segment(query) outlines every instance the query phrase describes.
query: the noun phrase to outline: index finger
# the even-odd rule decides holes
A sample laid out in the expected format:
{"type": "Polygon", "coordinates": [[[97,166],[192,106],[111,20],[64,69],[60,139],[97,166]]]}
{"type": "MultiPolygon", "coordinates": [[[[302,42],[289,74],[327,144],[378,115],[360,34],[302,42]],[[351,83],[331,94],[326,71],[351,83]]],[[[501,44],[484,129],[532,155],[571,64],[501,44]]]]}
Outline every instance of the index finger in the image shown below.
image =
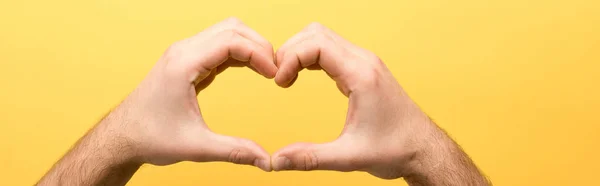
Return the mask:
{"type": "Polygon", "coordinates": [[[355,75],[355,71],[359,65],[357,62],[360,58],[358,52],[353,50],[354,46],[349,46],[349,42],[345,41],[340,37],[326,31],[326,28],[317,24],[311,24],[308,29],[291,38],[284,46],[278,50],[276,56],[279,69],[275,77],[275,81],[279,86],[288,87],[301,69],[310,67],[318,64],[330,77],[336,81],[340,90],[346,95],[348,95],[349,86],[348,81],[351,81],[351,77],[355,75]]]}

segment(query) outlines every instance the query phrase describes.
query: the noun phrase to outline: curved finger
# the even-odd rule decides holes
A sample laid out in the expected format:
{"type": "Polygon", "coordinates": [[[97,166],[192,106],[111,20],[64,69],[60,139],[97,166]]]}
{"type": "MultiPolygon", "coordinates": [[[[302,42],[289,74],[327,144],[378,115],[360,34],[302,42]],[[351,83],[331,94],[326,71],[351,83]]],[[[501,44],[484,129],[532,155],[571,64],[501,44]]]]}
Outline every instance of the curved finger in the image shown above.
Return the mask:
{"type": "Polygon", "coordinates": [[[282,58],[280,62],[278,71],[275,77],[275,81],[278,85],[282,87],[286,87],[290,86],[293,81],[301,70],[310,63],[314,64],[317,63],[318,58],[320,54],[320,47],[313,44],[312,41],[306,41],[301,44],[296,46],[292,49],[286,51],[285,53],[286,55],[282,58]]]}
{"type": "Polygon", "coordinates": [[[281,61],[283,61],[283,54],[291,48],[291,47],[296,45],[306,39],[309,35],[307,32],[301,31],[293,36],[289,39],[281,46],[280,46],[275,54],[275,61],[278,68],[281,64],[281,61]]]}
{"type": "Polygon", "coordinates": [[[261,47],[257,43],[252,41],[245,37],[241,37],[236,31],[233,35],[232,42],[230,42],[228,46],[229,50],[229,56],[235,59],[240,61],[249,62],[251,66],[255,68],[259,73],[268,78],[274,78],[277,71],[277,68],[273,62],[273,52],[271,48],[267,51],[261,50],[261,47]],[[252,48],[252,50],[248,51],[247,48],[252,48]]]}
{"type": "Polygon", "coordinates": [[[192,61],[192,63],[186,64],[191,66],[182,68],[192,70],[190,80],[200,81],[207,77],[213,69],[225,62],[230,57],[240,61],[246,61],[261,74],[266,77],[270,78],[274,77],[277,70],[277,68],[272,62],[272,55],[261,51],[261,46],[240,35],[236,32],[230,31],[226,31],[219,34],[211,40],[205,42],[199,43],[193,41],[189,41],[193,45],[188,53],[193,54],[185,57],[193,58],[185,61],[192,61]],[[201,52],[197,50],[204,50],[201,52]]]}
{"type": "Polygon", "coordinates": [[[249,27],[245,24],[239,19],[234,17],[230,17],[220,22],[209,28],[197,35],[199,37],[205,38],[206,37],[213,37],[218,34],[224,32],[235,32],[241,36],[246,38],[260,45],[261,46],[260,50],[269,56],[272,63],[273,61],[274,51],[271,43],[257,32],[249,27]]]}
{"type": "Polygon", "coordinates": [[[322,34],[326,35],[331,38],[334,43],[338,43],[339,41],[340,46],[345,47],[354,51],[358,49],[355,45],[343,38],[332,30],[328,28],[317,22],[312,22],[301,31],[293,36],[284,43],[278,50],[276,54],[276,58],[277,66],[280,65],[279,61],[283,60],[283,53],[294,46],[300,43],[308,38],[318,36],[316,35],[322,34]]]}
{"type": "Polygon", "coordinates": [[[275,82],[280,86],[284,87],[289,86],[290,83],[301,69],[304,68],[315,65],[321,66],[332,78],[336,79],[336,77],[343,75],[349,66],[347,58],[348,55],[346,49],[341,46],[336,44],[330,39],[323,35],[315,35],[302,41],[291,48],[284,51],[278,51],[278,55],[281,52],[283,56],[280,62],[278,71],[275,77],[275,82]]]}

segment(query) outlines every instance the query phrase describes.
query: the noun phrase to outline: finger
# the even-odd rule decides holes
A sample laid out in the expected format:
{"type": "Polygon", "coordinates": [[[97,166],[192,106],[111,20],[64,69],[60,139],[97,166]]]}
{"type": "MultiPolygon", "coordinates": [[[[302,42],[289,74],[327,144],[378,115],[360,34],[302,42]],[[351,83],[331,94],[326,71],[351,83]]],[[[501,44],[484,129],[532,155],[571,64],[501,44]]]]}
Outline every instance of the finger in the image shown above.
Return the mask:
{"type": "Polygon", "coordinates": [[[258,73],[258,71],[247,63],[238,61],[230,58],[216,68],[214,68],[208,76],[201,81],[199,81],[195,82],[196,86],[196,92],[197,94],[202,90],[206,88],[213,82],[217,75],[221,74],[222,72],[231,67],[245,67],[249,68],[255,72],[258,73]]]}
{"type": "Polygon", "coordinates": [[[320,144],[298,143],[285,147],[274,154],[271,161],[272,166],[274,171],[295,170],[309,171],[312,170],[323,170],[350,171],[361,170],[365,164],[355,150],[351,147],[337,141],[335,142],[320,144]]]}
{"type": "Polygon", "coordinates": [[[296,45],[307,38],[309,35],[309,33],[302,31],[293,36],[289,39],[281,46],[279,48],[276,53],[275,57],[275,61],[278,68],[281,64],[281,61],[283,61],[283,54],[291,48],[291,47],[296,45]]]}
{"type": "Polygon", "coordinates": [[[276,54],[276,63],[279,67],[281,59],[283,61],[283,53],[289,49],[306,39],[315,36],[319,34],[325,34],[330,37],[336,43],[338,42],[344,46],[354,50],[358,48],[358,47],[343,38],[336,33],[332,30],[324,26],[319,23],[314,22],[305,27],[304,29],[286,41],[278,50],[276,54]]]}
{"type": "Polygon", "coordinates": [[[233,58],[237,60],[245,62],[249,62],[251,66],[264,76],[268,78],[274,78],[277,71],[277,68],[273,62],[273,52],[272,48],[261,52],[261,47],[255,42],[245,37],[241,37],[237,32],[234,32],[234,42],[229,43],[229,55],[233,58]],[[252,47],[251,53],[247,53],[247,52],[243,46],[243,42],[244,43],[249,46],[251,45],[252,47]]]}
{"type": "Polygon", "coordinates": [[[197,58],[188,61],[194,61],[189,69],[193,71],[191,79],[200,79],[199,81],[207,77],[210,71],[225,62],[230,57],[240,61],[247,61],[261,74],[266,77],[274,77],[277,69],[272,62],[272,55],[261,52],[261,47],[257,43],[253,42],[233,31],[224,31],[211,40],[203,43],[195,43],[193,40],[191,50],[204,50],[205,52],[200,53],[196,51],[189,51],[189,53],[198,53],[190,57],[197,58]]]}
{"type": "Polygon", "coordinates": [[[328,36],[322,35],[315,35],[302,41],[291,48],[289,48],[284,51],[278,51],[278,55],[283,55],[282,59],[279,63],[279,68],[274,81],[280,86],[284,87],[289,86],[289,83],[296,77],[298,72],[303,68],[315,65],[319,65],[333,78],[343,75],[345,67],[346,69],[350,65],[344,64],[349,62],[346,57],[348,52],[341,46],[334,43],[328,36]]]}
{"type": "MultiPolygon", "coordinates": [[[[202,38],[209,37],[213,37],[218,34],[224,32],[235,32],[241,36],[246,38],[260,45],[260,51],[270,58],[270,62],[274,64],[274,53],[272,44],[268,40],[263,37],[257,32],[246,25],[239,19],[235,18],[236,17],[231,17],[207,29],[197,36],[202,38]]],[[[267,71],[266,73],[274,75],[269,77],[274,77],[275,71],[267,71]]],[[[199,40],[204,40],[203,38],[199,40]]]]}
{"type": "Polygon", "coordinates": [[[239,138],[212,133],[208,139],[209,147],[205,148],[205,150],[202,157],[207,161],[220,161],[229,162],[237,164],[252,165],[257,167],[267,172],[271,171],[270,158],[269,154],[260,146],[254,142],[247,139],[239,138]]]}
{"type": "Polygon", "coordinates": [[[226,70],[227,68],[232,67],[245,67],[250,69],[255,72],[260,74],[255,68],[248,63],[246,62],[242,62],[231,58],[219,66],[217,68],[217,74],[219,74],[226,70]]]}

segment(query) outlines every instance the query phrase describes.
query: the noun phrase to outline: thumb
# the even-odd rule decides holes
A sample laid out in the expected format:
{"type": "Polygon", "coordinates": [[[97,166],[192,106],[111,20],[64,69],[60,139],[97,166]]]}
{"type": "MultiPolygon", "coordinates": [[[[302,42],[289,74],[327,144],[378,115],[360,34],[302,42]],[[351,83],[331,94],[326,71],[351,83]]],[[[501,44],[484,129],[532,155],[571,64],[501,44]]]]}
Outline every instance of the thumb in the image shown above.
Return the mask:
{"type": "Polygon", "coordinates": [[[317,170],[353,171],[362,169],[365,163],[357,151],[358,149],[348,145],[341,141],[337,140],[333,142],[321,144],[298,143],[287,146],[275,153],[272,158],[272,167],[274,171],[289,170],[302,170],[304,171],[317,170]]]}
{"type": "Polygon", "coordinates": [[[234,137],[211,133],[208,142],[210,145],[203,154],[204,158],[206,158],[206,161],[220,161],[229,162],[237,164],[253,165],[267,172],[271,171],[270,160],[270,156],[263,148],[253,141],[246,139],[234,137]]]}

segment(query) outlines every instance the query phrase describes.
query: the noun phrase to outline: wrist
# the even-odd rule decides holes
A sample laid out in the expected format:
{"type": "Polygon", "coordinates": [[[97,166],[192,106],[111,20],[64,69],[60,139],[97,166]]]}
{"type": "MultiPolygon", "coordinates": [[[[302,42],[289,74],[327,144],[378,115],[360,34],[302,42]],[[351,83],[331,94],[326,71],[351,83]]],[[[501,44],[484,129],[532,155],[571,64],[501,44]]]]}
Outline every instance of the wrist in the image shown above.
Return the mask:
{"type": "Polygon", "coordinates": [[[404,177],[410,183],[428,183],[432,176],[432,172],[444,166],[444,162],[452,158],[453,153],[451,149],[452,148],[443,137],[440,133],[444,133],[432,122],[426,126],[427,130],[423,136],[423,137],[418,143],[420,147],[415,153],[415,157],[409,165],[409,174],[404,177]]]}
{"type": "Polygon", "coordinates": [[[413,161],[409,166],[410,173],[403,178],[412,186],[419,185],[488,185],[487,181],[467,155],[446,133],[433,122],[429,122],[426,132],[423,139],[420,144],[421,148],[417,152],[413,161]]]}
{"type": "Polygon", "coordinates": [[[95,143],[96,149],[89,149],[97,152],[99,157],[98,158],[108,161],[108,163],[119,165],[130,164],[142,164],[138,157],[136,143],[131,136],[131,132],[127,132],[128,121],[124,119],[123,115],[118,113],[117,109],[107,116],[92,130],[88,136],[90,143],[95,143]]]}
{"type": "Polygon", "coordinates": [[[121,125],[121,121],[115,118],[113,112],[104,118],[92,129],[74,145],[70,151],[39,181],[37,185],[124,185],[142,164],[136,160],[136,152],[132,145],[126,137],[122,135],[123,131],[115,127],[121,125]]]}

